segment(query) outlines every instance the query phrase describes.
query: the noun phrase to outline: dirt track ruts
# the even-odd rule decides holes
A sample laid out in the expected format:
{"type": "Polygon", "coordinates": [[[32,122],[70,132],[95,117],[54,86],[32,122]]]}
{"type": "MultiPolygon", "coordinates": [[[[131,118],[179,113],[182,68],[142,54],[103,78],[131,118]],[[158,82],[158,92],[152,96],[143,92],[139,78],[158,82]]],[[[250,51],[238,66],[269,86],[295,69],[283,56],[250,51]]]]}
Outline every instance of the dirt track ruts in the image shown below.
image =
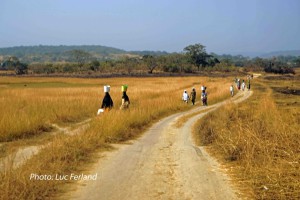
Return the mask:
{"type": "MultiPolygon", "coordinates": [[[[9,170],[12,168],[16,168],[24,164],[29,159],[36,154],[38,154],[40,150],[50,144],[51,143],[47,143],[42,145],[29,146],[25,146],[21,147],[15,152],[11,153],[5,157],[1,158],[0,159],[0,172],[9,170]]],[[[57,131],[49,133],[52,135],[55,135],[59,133],[62,133],[68,135],[74,135],[79,134],[89,126],[88,122],[92,120],[90,118],[75,124],[74,125],[78,128],[72,129],[72,127],[67,127],[63,128],[55,124],[52,124],[52,128],[53,127],[57,129],[57,131]]]]}
{"type": "Polygon", "coordinates": [[[217,162],[207,154],[204,148],[195,146],[192,140],[192,127],[195,122],[206,114],[214,110],[230,101],[237,103],[241,102],[251,95],[252,91],[240,92],[234,97],[229,100],[211,106],[203,107],[198,107],[189,111],[172,115],[161,120],[152,126],[143,136],[129,144],[116,145],[118,149],[115,151],[105,153],[105,157],[100,159],[94,166],[92,170],[85,174],[97,174],[97,180],[81,181],[76,185],[75,191],[70,192],[62,196],[61,199],[103,199],[107,200],[132,199],[205,199],[238,199],[238,192],[232,188],[229,179],[221,170],[217,162]],[[174,125],[181,116],[197,112],[207,108],[214,108],[205,112],[195,115],[185,122],[183,126],[177,129],[174,125]]]}

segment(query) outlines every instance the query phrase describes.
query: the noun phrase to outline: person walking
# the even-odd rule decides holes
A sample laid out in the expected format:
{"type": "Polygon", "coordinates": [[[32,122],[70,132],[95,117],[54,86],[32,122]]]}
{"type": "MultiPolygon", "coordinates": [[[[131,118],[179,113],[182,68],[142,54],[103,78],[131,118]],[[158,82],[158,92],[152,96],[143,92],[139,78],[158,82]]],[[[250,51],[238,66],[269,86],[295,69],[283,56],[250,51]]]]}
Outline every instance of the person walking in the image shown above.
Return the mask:
{"type": "Polygon", "coordinates": [[[239,78],[237,81],[237,89],[240,90],[241,85],[240,80],[239,78]]]}
{"type": "Polygon", "coordinates": [[[230,92],[232,98],[234,95],[234,88],[232,84],[230,87],[230,92]]]}
{"type": "Polygon", "coordinates": [[[125,110],[129,108],[130,101],[129,98],[126,93],[127,91],[128,86],[126,85],[122,85],[121,90],[122,88],[122,103],[120,108],[121,110],[125,110]]]}
{"type": "Polygon", "coordinates": [[[193,88],[191,93],[190,96],[192,103],[193,106],[195,104],[196,94],[195,88],[193,88]]]}
{"type": "Polygon", "coordinates": [[[246,81],[242,80],[242,86],[241,84],[242,90],[243,92],[245,89],[245,82],[246,81]]]}
{"type": "Polygon", "coordinates": [[[250,89],[250,76],[247,81],[247,88],[249,92],[250,89]]]}
{"type": "Polygon", "coordinates": [[[201,94],[201,98],[203,106],[207,106],[207,93],[204,89],[201,94]]]}
{"type": "Polygon", "coordinates": [[[110,91],[110,87],[111,86],[108,85],[104,86],[104,89],[105,95],[103,99],[101,107],[101,108],[105,111],[103,112],[108,111],[113,107],[113,101],[109,93],[110,91]]]}
{"type": "Polygon", "coordinates": [[[186,90],[184,90],[184,92],[182,96],[182,100],[186,103],[188,103],[189,98],[188,94],[186,90]]]}

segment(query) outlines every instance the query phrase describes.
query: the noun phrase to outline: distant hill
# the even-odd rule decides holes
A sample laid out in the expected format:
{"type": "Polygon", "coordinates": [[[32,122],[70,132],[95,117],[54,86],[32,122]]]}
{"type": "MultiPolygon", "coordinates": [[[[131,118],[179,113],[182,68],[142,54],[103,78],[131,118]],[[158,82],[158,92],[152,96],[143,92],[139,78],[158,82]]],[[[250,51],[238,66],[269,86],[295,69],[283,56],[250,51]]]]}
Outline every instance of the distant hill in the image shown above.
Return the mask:
{"type": "Polygon", "coordinates": [[[38,46],[20,46],[16,47],[0,48],[0,54],[3,55],[13,55],[21,57],[26,55],[33,54],[53,54],[64,53],[75,49],[102,54],[104,55],[113,54],[125,53],[126,51],[120,49],[109,47],[97,45],[76,45],[68,46],[64,45],[56,46],[40,45],[38,46]]]}
{"type": "Polygon", "coordinates": [[[129,53],[130,53],[142,56],[145,55],[150,55],[154,56],[165,55],[169,54],[168,52],[164,51],[150,51],[144,50],[146,51],[129,51],[129,53]]]}
{"type": "Polygon", "coordinates": [[[100,60],[111,59],[118,59],[119,57],[131,55],[134,56],[140,56],[148,54],[149,55],[161,55],[168,54],[167,52],[155,51],[126,51],[121,49],[110,47],[103,46],[99,45],[73,45],[69,46],[65,45],[56,46],[44,45],[39,45],[37,46],[21,46],[4,48],[0,48],[0,57],[7,56],[14,56],[18,57],[21,61],[29,63],[36,62],[50,62],[71,61],[72,59],[70,53],[73,50],[81,50],[87,52],[91,54],[93,58],[100,60]]]}
{"type": "Polygon", "coordinates": [[[268,58],[280,56],[300,56],[300,50],[291,50],[289,51],[276,51],[260,55],[259,57],[266,58],[268,58]]]}
{"type": "Polygon", "coordinates": [[[245,57],[253,58],[261,55],[262,54],[264,53],[262,52],[245,52],[234,51],[226,53],[234,56],[241,55],[245,57]]]}
{"type": "Polygon", "coordinates": [[[300,56],[300,50],[291,50],[289,51],[281,51],[267,52],[237,52],[239,51],[228,52],[228,54],[233,55],[241,55],[245,57],[253,58],[257,57],[264,58],[270,58],[280,56],[300,56]]]}

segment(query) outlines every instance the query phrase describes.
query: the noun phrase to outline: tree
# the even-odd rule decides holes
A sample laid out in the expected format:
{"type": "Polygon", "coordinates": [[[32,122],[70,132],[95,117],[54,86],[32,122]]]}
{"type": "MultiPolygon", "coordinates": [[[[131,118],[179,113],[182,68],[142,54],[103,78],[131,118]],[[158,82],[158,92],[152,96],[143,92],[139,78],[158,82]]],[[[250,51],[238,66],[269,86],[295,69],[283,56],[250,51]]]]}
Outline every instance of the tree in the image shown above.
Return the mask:
{"type": "Polygon", "coordinates": [[[266,72],[280,74],[286,74],[290,73],[295,74],[295,72],[293,68],[289,67],[287,63],[285,63],[278,59],[274,58],[265,66],[264,71],[266,72]]]}
{"type": "Polygon", "coordinates": [[[151,55],[144,55],[143,58],[142,58],[148,69],[149,70],[148,73],[152,74],[154,69],[158,66],[157,63],[156,58],[151,55]]]}
{"type": "Polygon", "coordinates": [[[200,67],[206,67],[208,65],[207,58],[213,57],[212,56],[207,54],[204,46],[200,44],[193,44],[195,45],[190,45],[184,48],[184,51],[186,51],[186,55],[190,58],[190,63],[191,63],[197,66],[199,72],[200,67]]]}
{"type": "Polygon", "coordinates": [[[256,68],[263,69],[269,66],[269,62],[268,61],[263,59],[259,57],[257,57],[253,59],[254,64],[256,68]]]}
{"type": "Polygon", "coordinates": [[[81,70],[85,63],[89,60],[91,56],[90,53],[80,50],[74,50],[72,51],[71,52],[71,53],[76,62],[77,62],[78,66],[80,69],[81,70]]]}
{"type": "Polygon", "coordinates": [[[233,64],[233,62],[231,58],[226,58],[221,61],[225,66],[232,66],[233,64]]]}
{"type": "Polygon", "coordinates": [[[8,58],[4,61],[3,62],[1,65],[2,68],[6,70],[14,70],[17,64],[18,62],[19,64],[19,59],[17,57],[13,56],[12,56],[8,58]]]}
{"type": "Polygon", "coordinates": [[[179,53],[171,53],[173,54],[165,55],[163,56],[164,60],[164,62],[160,63],[161,66],[163,71],[166,72],[171,72],[175,73],[180,72],[184,72],[184,68],[187,64],[188,65],[187,57],[185,54],[179,53]]]}
{"type": "Polygon", "coordinates": [[[221,62],[216,58],[210,57],[212,58],[209,58],[207,62],[208,62],[208,65],[213,67],[217,64],[221,62]]]}
{"type": "Polygon", "coordinates": [[[15,70],[15,73],[18,75],[26,74],[28,69],[28,65],[25,63],[21,63],[17,57],[13,56],[11,57],[9,57],[6,61],[2,63],[2,66],[4,69],[15,70]]]}
{"type": "Polygon", "coordinates": [[[24,63],[18,62],[15,67],[15,73],[18,75],[27,74],[28,66],[28,65],[24,63]]]}
{"type": "Polygon", "coordinates": [[[136,69],[139,64],[139,58],[137,57],[131,57],[125,56],[125,58],[124,56],[122,60],[124,63],[124,69],[128,72],[126,73],[131,74],[134,69],[136,69]]]}
{"type": "Polygon", "coordinates": [[[100,62],[97,60],[93,60],[90,64],[89,68],[93,71],[98,71],[100,67],[100,62]]]}

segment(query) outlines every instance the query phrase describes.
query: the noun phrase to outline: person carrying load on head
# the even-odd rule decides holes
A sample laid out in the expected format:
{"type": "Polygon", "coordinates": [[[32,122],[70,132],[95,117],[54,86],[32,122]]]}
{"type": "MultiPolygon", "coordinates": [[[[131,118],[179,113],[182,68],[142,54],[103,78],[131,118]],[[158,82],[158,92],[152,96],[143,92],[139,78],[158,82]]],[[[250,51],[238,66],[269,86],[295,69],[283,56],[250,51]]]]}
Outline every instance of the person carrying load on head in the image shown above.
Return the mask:
{"type": "Polygon", "coordinates": [[[192,103],[193,106],[195,104],[196,94],[195,88],[193,88],[191,93],[190,96],[192,103]]]}
{"type": "Polygon", "coordinates": [[[108,85],[104,86],[104,89],[105,95],[102,102],[101,108],[105,111],[109,111],[113,106],[113,101],[109,93],[110,91],[110,87],[111,86],[108,85]]]}
{"type": "Polygon", "coordinates": [[[201,94],[201,98],[203,106],[207,106],[207,93],[204,89],[201,94]]]}
{"type": "Polygon", "coordinates": [[[201,87],[201,91],[204,92],[206,91],[206,86],[202,85],[201,87]]]}
{"type": "Polygon", "coordinates": [[[182,100],[186,103],[188,103],[189,97],[189,96],[186,90],[185,89],[182,97],[182,100]]]}
{"type": "Polygon", "coordinates": [[[122,88],[122,103],[120,109],[123,110],[128,109],[129,107],[130,102],[129,98],[126,93],[127,91],[128,86],[126,85],[122,85],[121,90],[122,88]]]}

